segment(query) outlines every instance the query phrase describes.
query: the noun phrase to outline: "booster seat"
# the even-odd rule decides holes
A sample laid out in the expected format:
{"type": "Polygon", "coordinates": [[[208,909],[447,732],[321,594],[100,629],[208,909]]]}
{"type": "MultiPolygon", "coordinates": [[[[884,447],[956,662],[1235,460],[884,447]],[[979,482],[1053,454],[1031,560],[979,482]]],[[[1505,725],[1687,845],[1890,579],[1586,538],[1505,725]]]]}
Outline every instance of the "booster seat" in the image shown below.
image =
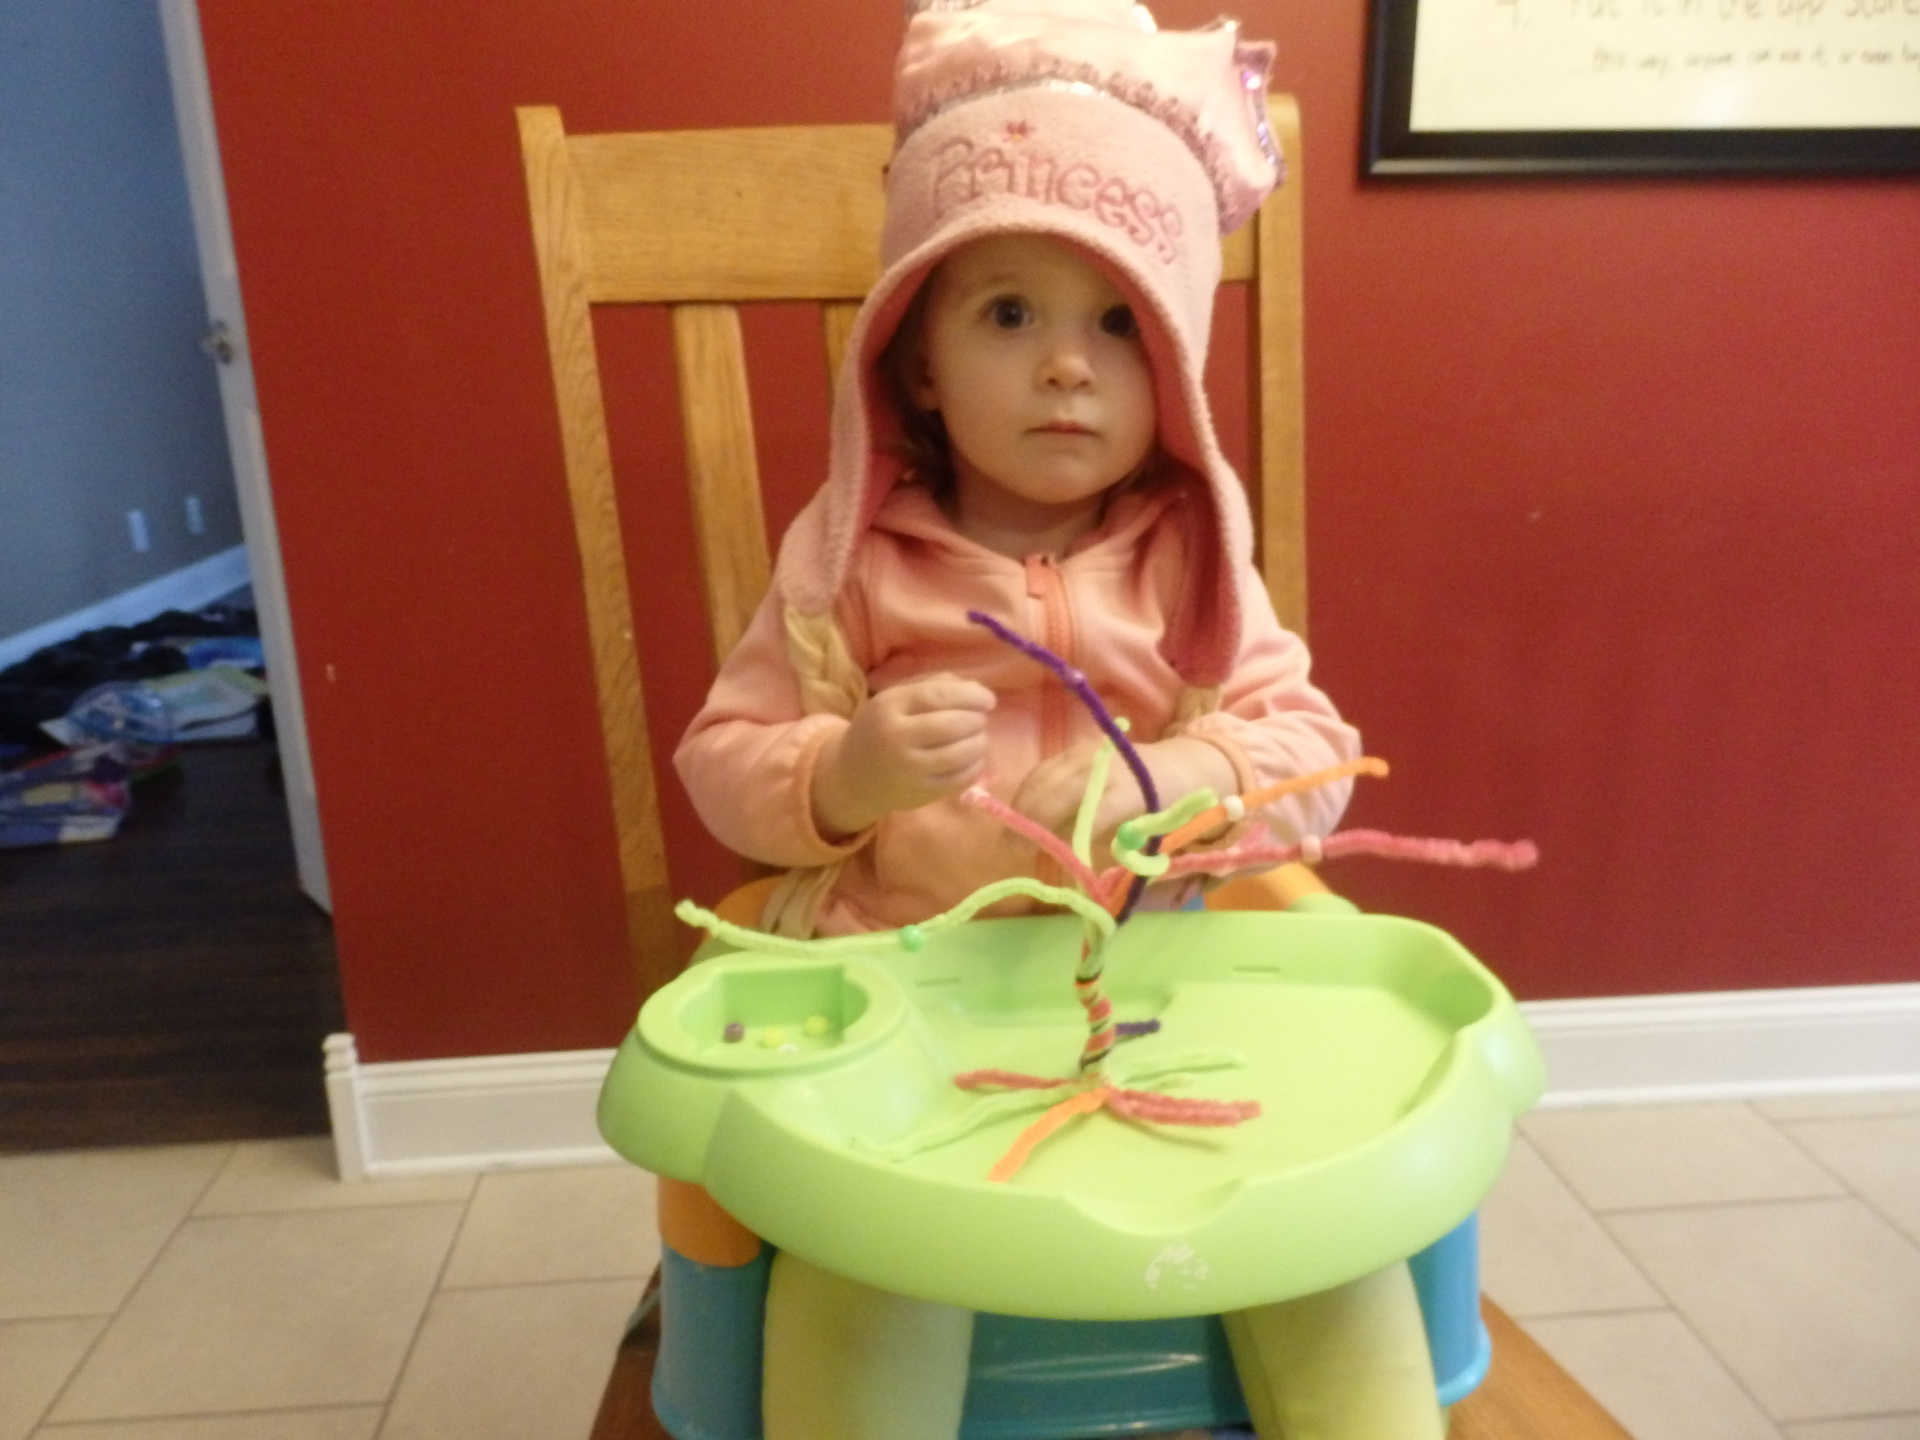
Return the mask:
{"type": "MultiPolygon", "coordinates": [[[[1213,1313],[1188,1313],[1194,1304],[1241,1304],[1207,1295],[1206,1262],[1195,1257],[1208,1251],[1264,1298],[1282,1298],[1262,1285],[1287,1282],[1247,1276],[1249,1256],[1208,1249],[1208,1230],[1190,1214],[1155,1232],[1144,1213],[1128,1213],[1121,1246],[1164,1266],[1165,1282],[1130,1297],[1124,1283],[1091,1295],[1074,1287],[1078,1276],[1057,1226],[1027,1237],[994,1275],[981,1275],[979,1250],[966,1237],[993,1247],[997,1222],[983,1214],[925,1216],[925,1228],[898,1235],[911,1207],[896,1187],[875,1200],[894,1232],[888,1250],[915,1257],[939,1246],[945,1236],[954,1265],[868,1270],[864,1278],[984,1309],[975,1328],[963,1440],[1069,1440],[1072,1437],[1239,1425],[1247,1421],[1220,1320],[1213,1313]],[[1064,1319],[1064,1313],[1128,1313],[1123,1319],[1064,1319]]],[[[1504,1150],[1500,1131],[1538,1093],[1538,1062],[1510,1000],[1439,932],[1398,921],[1372,925],[1332,895],[1310,895],[1295,917],[1305,925],[1280,925],[1296,951],[1302,945],[1324,945],[1320,960],[1289,959],[1300,984],[1341,987],[1329,968],[1379,963],[1379,973],[1427,967],[1419,980],[1427,1016],[1449,1007],[1460,1028],[1435,1046],[1425,1046],[1375,1098],[1422,1096],[1395,1126],[1399,1139],[1378,1135],[1295,1171],[1362,1162],[1348,1178],[1322,1173],[1330,1187],[1298,1204],[1278,1203],[1292,1222],[1289,1239],[1263,1247],[1323,1252],[1341,1241],[1330,1235],[1301,1236],[1305,1226],[1364,1227],[1350,1184],[1393,1188],[1390,1230],[1405,1232],[1446,1224],[1461,1195],[1473,1206],[1479,1164],[1504,1150]],[[1422,1183],[1425,1195],[1405,1197],[1405,1183],[1422,1183]],[[1387,951],[1363,958],[1369,944],[1387,951]]],[[[723,1058],[722,1044],[677,1044],[671,1028],[681,1021],[712,1031],[723,1019],[717,1004],[733,1004],[726,1013],[804,1023],[797,1010],[832,1007],[822,996],[805,996],[792,1014],[758,1007],[747,986],[769,973],[745,959],[728,973],[728,961],[698,967],[661,994],[615,1061],[601,1108],[602,1129],[627,1158],[671,1174],[693,1164],[712,1174],[732,1207],[770,1221],[770,1233],[791,1233],[791,1214],[831,1195],[838,1203],[800,1231],[822,1224],[842,1238],[810,1235],[808,1243],[860,1245],[858,1166],[820,1175],[818,1197],[792,1182],[807,1167],[786,1151],[763,1154],[780,1142],[755,1122],[753,1140],[729,1140],[724,1131],[751,1109],[761,1122],[782,1110],[779,1079],[761,1079],[758,1053],[739,1052],[747,1083],[739,1085],[709,1131],[694,1093],[707,1079],[692,1079],[686,1068],[723,1058]],[[755,1195],[755,1180],[739,1173],[738,1146],[779,1175],[778,1192],[755,1195]],[[706,1132],[687,1140],[665,1134],[664,1116],[706,1132]]],[[[769,1253],[748,1232],[729,1233],[724,1212],[700,1213],[710,1203],[700,1191],[667,1180],[660,1303],[664,1309],[652,1404],[675,1440],[759,1440],[760,1312],[766,1293],[769,1253]]],[[[1487,1372],[1491,1345],[1478,1315],[1475,1220],[1469,1214],[1410,1260],[1433,1353],[1440,1403],[1451,1406],[1466,1397],[1487,1372]]],[[[954,968],[990,972],[976,989],[984,996],[1032,968],[1041,935],[982,936],[977,945],[960,945],[958,954],[919,955],[901,978],[916,991],[944,991],[954,983],[954,968]]],[[[1354,1278],[1399,1248],[1391,1237],[1295,1282],[1301,1289],[1354,1278]]],[[[1349,1031],[1339,1039],[1357,1061],[1303,1106],[1349,1085],[1377,1045],[1406,1039],[1349,1031]]],[[[1196,916],[1149,916],[1143,948],[1171,952],[1163,938],[1177,928],[1222,930],[1196,916]]],[[[1230,948],[1248,935],[1272,933],[1278,916],[1209,916],[1227,924],[1220,936],[1230,948]]],[[[1164,977],[1127,974],[1127,956],[1116,956],[1116,1002],[1121,1008],[1164,977]]],[[[1040,988],[994,1007],[997,1026],[1039,1020],[1024,1004],[1044,999],[1040,988]]],[[[1058,922],[992,922],[978,929],[1055,930],[1054,939],[1072,942],[1058,922]]],[[[1088,1256],[1105,1270],[1137,1276],[1140,1266],[1112,1255],[1088,1256]]],[[[810,1068],[795,1085],[817,1092],[831,1085],[831,1074],[810,1068]]],[[[1009,1052],[1004,1034],[976,1037],[993,1054],[1009,1052]]],[[[1113,1156],[1111,1175],[1121,1175],[1140,1156],[1113,1156]]],[[[1165,1010],[1171,1026],[1188,996],[1174,994],[1165,1010]]],[[[1334,1008],[1350,1008],[1359,995],[1333,995],[1334,1008]]],[[[1069,1157],[1084,1184],[1087,1153],[1069,1157]]],[[[873,1043],[869,1035],[846,1035],[855,1045],[873,1043]]],[[[1299,1255],[1278,1266],[1294,1272],[1299,1255]]]]}

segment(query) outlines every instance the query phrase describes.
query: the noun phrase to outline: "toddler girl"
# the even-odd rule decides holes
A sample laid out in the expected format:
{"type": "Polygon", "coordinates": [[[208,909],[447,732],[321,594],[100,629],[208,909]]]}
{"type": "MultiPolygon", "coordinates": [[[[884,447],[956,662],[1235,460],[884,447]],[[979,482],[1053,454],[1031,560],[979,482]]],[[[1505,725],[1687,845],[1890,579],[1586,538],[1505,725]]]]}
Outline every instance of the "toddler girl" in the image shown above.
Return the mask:
{"type": "MultiPolygon", "coordinates": [[[[1095,723],[1042,667],[966,619],[979,610],[1040,641],[1080,670],[1130,729],[1163,798],[1206,786],[1231,795],[1357,757],[1357,737],[1309,680],[1305,646],[1279,627],[1254,567],[1243,488],[1219,452],[1200,381],[1224,234],[1248,218],[1277,178],[1263,104],[1271,47],[1245,44],[1229,22],[1193,32],[1156,32],[1145,11],[1116,0],[936,0],[911,19],[896,76],[897,147],[888,172],[882,274],[855,323],[836,397],[829,479],[782,541],[774,586],[675,755],[703,821],[736,852],[789,870],[761,922],[787,935],[845,934],[923,921],[997,879],[1047,870],[1036,850],[958,796],[975,782],[1060,834],[1070,830],[1099,737],[1095,723]]],[[[766,1440],[951,1440],[958,1430],[972,1315],[886,1294],[780,1255],[766,1311],[766,1440]]],[[[1417,1440],[1440,1433],[1431,1372],[1404,1266],[1337,1291],[1228,1318],[1237,1367],[1263,1437],[1417,1440]]],[[[1330,786],[1280,801],[1257,817],[1285,841],[1332,829],[1348,789],[1330,786]]],[[[1106,831],[1145,807],[1130,773],[1114,765],[1097,822],[1106,831]]],[[[1148,890],[1149,903],[1175,907],[1193,897],[1180,883],[1148,890]]]]}

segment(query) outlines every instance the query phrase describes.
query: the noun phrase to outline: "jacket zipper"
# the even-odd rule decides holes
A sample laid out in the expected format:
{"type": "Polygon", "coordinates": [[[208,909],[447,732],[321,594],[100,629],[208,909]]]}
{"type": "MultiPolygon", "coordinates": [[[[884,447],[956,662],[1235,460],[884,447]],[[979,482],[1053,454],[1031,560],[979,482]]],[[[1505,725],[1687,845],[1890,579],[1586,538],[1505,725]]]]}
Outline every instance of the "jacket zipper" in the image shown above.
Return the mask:
{"type": "MultiPolygon", "coordinates": [[[[1039,603],[1041,643],[1070,666],[1077,666],[1075,638],[1071,607],[1064,580],[1053,557],[1044,554],[1028,556],[1024,561],[1027,595],[1039,603]]],[[[1042,687],[1039,706],[1042,759],[1062,753],[1067,743],[1069,697],[1061,686],[1049,683],[1042,687]]]]}
{"type": "MultiPolygon", "coordinates": [[[[1024,561],[1027,595],[1038,603],[1040,642],[1071,667],[1077,667],[1073,618],[1065,583],[1054,558],[1044,554],[1027,556],[1024,561]]],[[[1042,686],[1039,697],[1041,758],[1050,758],[1065,750],[1067,742],[1069,696],[1062,685],[1049,681],[1042,686]]],[[[1058,862],[1044,852],[1038,856],[1034,875],[1043,883],[1057,885],[1064,883],[1064,874],[1058,862]]]]}

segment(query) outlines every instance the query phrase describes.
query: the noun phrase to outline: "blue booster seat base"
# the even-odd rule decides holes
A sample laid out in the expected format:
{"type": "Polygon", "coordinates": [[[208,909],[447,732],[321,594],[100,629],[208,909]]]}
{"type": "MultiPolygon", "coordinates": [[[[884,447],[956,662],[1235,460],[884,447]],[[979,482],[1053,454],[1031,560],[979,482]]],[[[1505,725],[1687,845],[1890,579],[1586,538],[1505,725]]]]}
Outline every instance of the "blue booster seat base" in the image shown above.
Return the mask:
{"type": "MultiPolygon", "coordinates": [[[[1244,1425],[1248,1417],[1221,1322],[1213,1315],[1146,1321],[1059,1321],[980,1313],[976,1323],[961,1440],[1060,1440],[1244,1425]]],[[[662,1253],[661,1337],[651,1393],[657,1417],[675,1440],[761,1440],[762,1325],[772,1249],[747,1266],[733,1268],[702,1265],[668,1249],[662,1253]]],[[[1440,1404],[1455,1405],[1482,1382],[1491,1361],[1491,1344],[1478,1308],[1477,1221],[1471,1218],[1409,1261],[1433,1353],[1440,1404]]]]}
{"type": "Polygon", "coordinates": [[[740,1267],[710,1266],[663,1247],[660,1292],[660,1341],[653,1373],[651,1396],[656,1416],[675,1440],[762,1440],[761,1391],[764,1310],[773,1250],[763,1246],[757,1260],[740,1267]]]}
{"type": "Polygon", "coordinates": [[[1440,1404],[1451,1407],[1464,1399],[1484,1382],[1492,1362],[1492,1342],[1480,1310],[1477,1213],[1431,1246],[1411,1257],[1408,1262],[1422,1312],[1434,1364],[1440,1404]]]}

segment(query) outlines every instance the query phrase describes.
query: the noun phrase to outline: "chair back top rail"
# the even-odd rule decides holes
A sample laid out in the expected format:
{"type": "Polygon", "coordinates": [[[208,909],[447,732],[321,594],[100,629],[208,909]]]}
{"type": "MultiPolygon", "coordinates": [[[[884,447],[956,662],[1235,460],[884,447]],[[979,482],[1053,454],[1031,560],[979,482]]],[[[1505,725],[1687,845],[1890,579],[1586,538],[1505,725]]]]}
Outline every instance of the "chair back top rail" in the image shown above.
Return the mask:
{"type": "MultiPolygon", "coordinates": [[[[652,303],[858,300],[880,274],[878,241],[884,214],[882,177],[893,146],[891,126],[840,125],[578,135],[566,137],[567,158],[579,188],[589,303],[652,303]]],[[[1245,226],[1223,243],[1224,279],[1245,280],[1253,275],[1252,230],[1245,226]]]]}

